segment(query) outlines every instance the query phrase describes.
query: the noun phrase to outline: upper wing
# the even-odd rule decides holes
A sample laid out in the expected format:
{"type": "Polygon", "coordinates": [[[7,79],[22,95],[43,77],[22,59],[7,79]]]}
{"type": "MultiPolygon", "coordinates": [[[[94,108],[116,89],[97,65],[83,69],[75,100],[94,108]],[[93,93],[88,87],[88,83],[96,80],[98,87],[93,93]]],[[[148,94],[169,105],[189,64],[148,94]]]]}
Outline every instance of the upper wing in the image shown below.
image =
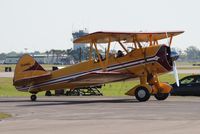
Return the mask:
{"type": "Polygon", "coordinates": [[[150,37],[153,41],[155,40],[159,40],[164,39],[169,37],[178,35],[184,32],[185,31],[179,31],[161,32],[105,32],[99,31],[101,32],[97,32],[86,35],[79,38],[75,40],[74,39],[74,43],[105,43],[117,41],[121,41],[132,42],[136,41],[141,42],[145,42],[150,41],[150,37]]]}
{"type": "Polygon", "coordinates": [[[124,73],[116,72],[109,72],[95,71],[97,72],[92,72],[82,76],[77,77],[70,81],[70,83],[79,84],[92,84],[90,85],[97,84],[101,84],[111,82],[119,81],[131,78],[133,77],[133,74],[124,73]]]}

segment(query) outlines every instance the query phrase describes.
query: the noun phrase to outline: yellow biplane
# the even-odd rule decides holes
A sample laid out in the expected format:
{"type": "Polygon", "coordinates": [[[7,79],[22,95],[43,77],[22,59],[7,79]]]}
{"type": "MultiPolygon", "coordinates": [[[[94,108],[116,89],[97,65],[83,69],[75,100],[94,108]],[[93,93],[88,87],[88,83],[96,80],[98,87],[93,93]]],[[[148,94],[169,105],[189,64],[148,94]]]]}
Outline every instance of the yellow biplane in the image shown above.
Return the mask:
{"type": "Polygon", "coordinates": [[[130,33],[126,32],[97,32],[86,35],[79,38],[73,41],[79,45],[85,43],[90,44],[90,50],[89,59],[80,63],[73,65],[54,71],[47,71],[42,68],[32,57],[27,54],[23,55],[17,63],[13,80],[13,84],[17,90],[31,93],[31,100],[35,101],[37,98],[36,94],[41,91],[56,90],[67,88],[71,89],[94,86],[103,84],[108,83],[121,81],[138,78],[139,78],[141,83],[134,87],[127,92],[126,95],[135,96],[137,100],[142,101],[147,101],[153,94],[157,100],[165,100],[168,96],[173,87],[165,83],[159,82],[158,75],[159,74],[167,73],[173,70],[173,66],[175,71],[176,80],[178,83],[178,77],[174,61],[178,58],[178,54],[171,51],[171,46],[173,37],[180,34],[185,31],[174,31],[172,32],[134,32],[130,33]],[[118,44],[123,51],[118,50],[115,55],[110,53],[113,43],[118,44]],[[107,47],[104,58],[101,55],[99,51],[99,44],[106,44],[107,47]],[[167,39],[169,41],[167,45],[159,42],[164,39],[167,39]],[[125,44],[132,44],[132,48],[130,51],[125,44]],[[97,59],[94,58],[93,54],[95,51],[97,59]]]}

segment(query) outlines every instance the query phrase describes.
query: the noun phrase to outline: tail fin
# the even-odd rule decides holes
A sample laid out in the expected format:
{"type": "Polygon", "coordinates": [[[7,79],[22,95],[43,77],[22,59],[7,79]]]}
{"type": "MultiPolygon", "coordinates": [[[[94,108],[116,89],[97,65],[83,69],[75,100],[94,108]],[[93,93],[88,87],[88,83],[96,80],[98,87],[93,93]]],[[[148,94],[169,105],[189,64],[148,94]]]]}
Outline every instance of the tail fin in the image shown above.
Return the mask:
{"type": "Polygon", "coordinates": [[[26,84],[28,83],[25,83],[31,80],[33,80],[37,78],[48,76],[50,76],[51,73],[44,70],[42,66],[38,64],[36,60],[32,59],[34,58],[27,54],[26,54],[22,56],[19,60],[17,64],[15,69],[13,81],[13,85],[17,85],[26,84]]]}

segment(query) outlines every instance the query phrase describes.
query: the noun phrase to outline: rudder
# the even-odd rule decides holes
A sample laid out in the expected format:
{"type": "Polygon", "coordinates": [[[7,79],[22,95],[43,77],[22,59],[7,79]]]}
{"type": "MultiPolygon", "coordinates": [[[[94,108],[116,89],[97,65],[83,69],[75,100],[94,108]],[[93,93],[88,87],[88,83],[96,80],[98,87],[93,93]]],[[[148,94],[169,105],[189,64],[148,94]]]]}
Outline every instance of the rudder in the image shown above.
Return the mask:
{"type": "Polygon", "coordinates": [[[33,80],[40,77],[49,76],[50,74],[50,72],[48,72],[39,64],[37,62],[34,58],[27,54],[26,54],[22,56],[19,60],[15,68],[14,76],[13,81],[13,85],[25,85],[29,83],[25,83],[31,80],[33,80]]]}

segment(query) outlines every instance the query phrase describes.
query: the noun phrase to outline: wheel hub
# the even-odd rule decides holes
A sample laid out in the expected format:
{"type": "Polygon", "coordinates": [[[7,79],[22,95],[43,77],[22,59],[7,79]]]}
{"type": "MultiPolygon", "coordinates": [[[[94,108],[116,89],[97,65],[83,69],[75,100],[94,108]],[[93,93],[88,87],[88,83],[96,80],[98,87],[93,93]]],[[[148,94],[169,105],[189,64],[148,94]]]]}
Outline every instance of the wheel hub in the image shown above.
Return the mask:
{"type": "Polygon", "coordinates": [[[140,90],[138,91],[138,95],[140,98],[144,98],[146,96],[146,92],[144,90],[140,90]]]}

